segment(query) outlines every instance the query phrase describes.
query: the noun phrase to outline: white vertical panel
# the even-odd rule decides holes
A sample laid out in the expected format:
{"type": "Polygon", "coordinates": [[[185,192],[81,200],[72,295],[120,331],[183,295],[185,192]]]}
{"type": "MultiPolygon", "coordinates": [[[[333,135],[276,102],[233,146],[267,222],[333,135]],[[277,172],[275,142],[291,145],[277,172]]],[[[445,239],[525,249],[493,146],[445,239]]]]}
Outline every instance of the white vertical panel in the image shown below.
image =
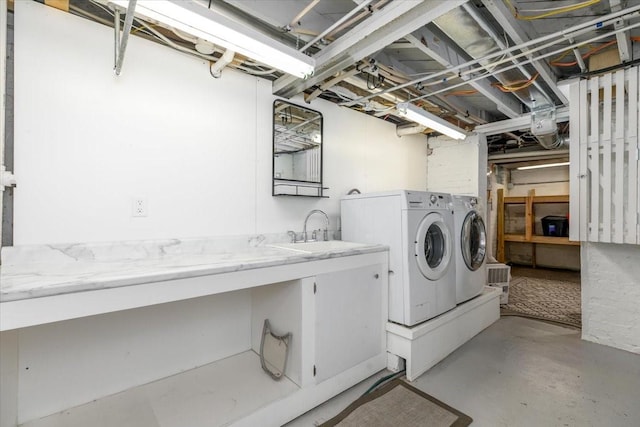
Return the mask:
{"type": "Polygon", "coordinates": [[[640,122],[638,118],[640,105],[640,85],[639,81],[640,77],[639,67],[633,67],[628,70],[628,127],[627,131],[628,151],[628,159],[627,170],[628,178],[627,208],[626,217],[627,227],[624,238],[624,242],[634,244],[640,243],[640,237],[638,237],[638,216],[637,214],[640,210],[638,207],[638,191],[640,187],[638,184],[638,152],[640,129],[639,130],[640,122]]]}
{"type": "Polygon", "coordinates": [[[589,223],[588,206],[589,187],[588,186],[588,149],[589,145],[588,126],[589,121],[588,116],[588,82],[584,80],[579,82],[580,88],[579,96],[580,100],[578,110],[579,108],[580,140],[579,175],[580,181],[579,186],[580,232],[580,241],[588,241],[588,227],[589,223]]]}
{"type": "Polygon", "coordinates": [[[577,159],[577,165],[571,165],[571,189],[572,197],[570,211],[572,217],[579,218],[570,229],[570,238],[585,241],[640,244],[640,67],[628,69],[577,83],[576,88],[570,87],[572,144],[570,151],[572,163],[577,159]],[[573,200],[576,193],[579,200],[573,200]]]}
{"type": "MultiPolygon", "coordinates": [[[[635,149],[636,155],[633,164],[634,176],[633,187],[630,183],[630,190],[635,187],[635,207],[636,214],[634,218],[634,222],[636,226],[636,244],[640,244],[640,183],[638,182],[640,177],[639,167],[640,159],[640,68],[636,66],[633,70],[636,78],[630,79],[635,85],[634,91],[632,93],[631,97],[633,98],[635,106],[633,110],[630,109],[630,117],[632,112],[634,117],[629,120],[630,123],[635,122],[635,126],[631,125],[635,133],[635,149]]],[[[631,199],[628,206],[630,206],[629,210],[633,212],[631,199]]],[[[632,176],[631,171],[629,171],[629,178],[632,176]]],[[[633,197],[630,194],[630,199],[633,197]]]]}
{"type": "MultiPolygon", "coordinates": [[[[570,143],[569,147],[570,153],[570,163],[569,168],[570,180],[570,187],[569,238],[573,241],[579,241],[581,224],[584,217],[580,213],[580,186],[583,179],[581,179],[580,160],[581,135],[580,130],[583,125],[580,120],[581,112],[584,108],[570,108],[570,118],[569,122],[570,128],[570,143]]],[[[579,81],[570,85],[569,102],[569,106],[583,106],[580,102],[581,88],[579,81]]]]}
{"type": "Polygon", "coordinates": [[[18,363],[19,357],[19,339],[18,335],[20,330],[12,330],[0,332],[0,397],[0,426],[16,426],[18,422],[18,395],[19,373],[18,363]]]}
{"type": "Polygon", "coordinates": [[[589,241],[599,241],[600,211],[600,154],[599,150],[600,146],[599,92],[599,78],[595,77],[590,80],[590,90],[591,94],[590,107],[590,134],[589,138],[590,156],[589,166],[590,174],[590,189],[591,196],[589,202],[590,208],[589,241]]]}
{"type": "Polygon", "coordinates": [[[603,130],[599,145],[602,149],[603,154],[601,183],[602,193],[602,200],[601,204],[602,216],[602,232],[599,241],[604,242],[611,242],[611,235],[612,185],[612,147],[613,143],[612,132],[612,73],[607,73],[602,78],[602,83],[604,96],[603,101],[603,130]]]}
{"type": "Polygon", "coordinates": [[[619,70],[615,75],[616,98],[615,131],[615,182],[614,186],[615,190],[615,196],[613,206],[615,216],[614,219],[614,232],[611,241],[615,243],[624,243],[624,191],[625,139],[625,70],[619,70]]]}
{"type": "Polygon", "coordinates": [[[350,270],[316,275],[317,290],[316,297],[316,330],[315,343],[316,353],[315,364],[317,369],[316,382],[319,383],[384,351],[384,328],[381,322],[383,296],[381,280],[377,279],[382,273],[382,265],[373,265],[350,270]]]}

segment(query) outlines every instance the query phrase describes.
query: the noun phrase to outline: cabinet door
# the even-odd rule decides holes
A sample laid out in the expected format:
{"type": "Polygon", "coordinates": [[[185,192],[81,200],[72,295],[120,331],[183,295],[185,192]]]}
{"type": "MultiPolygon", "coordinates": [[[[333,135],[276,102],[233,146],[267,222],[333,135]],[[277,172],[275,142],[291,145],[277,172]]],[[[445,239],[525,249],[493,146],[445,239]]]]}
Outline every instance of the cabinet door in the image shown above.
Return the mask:
{"type": "Polygon", "coordinates": [[[383,276],[382,265],[373,265],[360,268],[324,274],[316,276],[315,301],[315,359],[316,383],[323,381],[385,351],[384,314],[382,303],[383,276]]]}

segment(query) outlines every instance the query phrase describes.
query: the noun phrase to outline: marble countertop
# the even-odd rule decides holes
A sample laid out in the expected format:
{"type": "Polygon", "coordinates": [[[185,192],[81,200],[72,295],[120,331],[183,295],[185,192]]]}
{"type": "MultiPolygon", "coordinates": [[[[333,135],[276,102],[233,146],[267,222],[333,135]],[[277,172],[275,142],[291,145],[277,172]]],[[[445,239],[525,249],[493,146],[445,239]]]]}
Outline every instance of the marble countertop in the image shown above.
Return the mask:
{"type": "Polygon", "coordinates": [[[115,243],[6,247],[2,249],[2,267],[0,271],[0,302],[5,302],[56,295],[218,274],[377,252],[387,250],[386,246],[344,242],[328,249],[324,246],[319,250],[306,251],[276,247],[277,243],[261,235],[240,238],[173,240],[115,243]]]}

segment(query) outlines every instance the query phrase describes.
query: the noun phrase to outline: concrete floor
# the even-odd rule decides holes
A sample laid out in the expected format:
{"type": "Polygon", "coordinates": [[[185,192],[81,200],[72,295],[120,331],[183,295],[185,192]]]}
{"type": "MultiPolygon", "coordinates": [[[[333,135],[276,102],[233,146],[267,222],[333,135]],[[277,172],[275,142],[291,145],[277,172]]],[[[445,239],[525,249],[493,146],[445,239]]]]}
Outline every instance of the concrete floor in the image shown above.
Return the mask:
{"type": "MultiPolygon", "coordinates": [[[[640,426],[640,355],[634,354],[581,340],[579,331],[525,318],[504,317],[472,339],[415,381],[413,385],[472,417],[474,427],[517,426],[640,426]]],[[[314,426],[328,420],[357,398],[377,379],[389,373],[382,372],[289,423],[287,427],[314,426]]]]}

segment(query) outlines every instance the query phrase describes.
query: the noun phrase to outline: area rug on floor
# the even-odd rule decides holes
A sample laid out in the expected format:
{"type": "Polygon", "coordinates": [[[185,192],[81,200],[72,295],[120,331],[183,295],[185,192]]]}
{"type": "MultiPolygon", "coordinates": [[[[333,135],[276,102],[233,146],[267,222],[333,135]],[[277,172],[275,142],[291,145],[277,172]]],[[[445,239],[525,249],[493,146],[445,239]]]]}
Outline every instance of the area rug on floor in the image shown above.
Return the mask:
{"type": "Polygon", "coordinates": [[[509,288],[508,304],[501,306],[501,315],[514,315],[538,319],[573,327],[581,328],[581,291],[580,284],[572,282],[528,277],[515,277],[510,281],[509,288]]]}
{"type": "Polygon", "coordinates": [[[405,427],[465,427],[472,423],[472,419],[468,416],[408,384],[401,379],[397,379],[375,391],[359,398],[339,414],[319,427],[386,427],[390,426],[405,427]]]}

